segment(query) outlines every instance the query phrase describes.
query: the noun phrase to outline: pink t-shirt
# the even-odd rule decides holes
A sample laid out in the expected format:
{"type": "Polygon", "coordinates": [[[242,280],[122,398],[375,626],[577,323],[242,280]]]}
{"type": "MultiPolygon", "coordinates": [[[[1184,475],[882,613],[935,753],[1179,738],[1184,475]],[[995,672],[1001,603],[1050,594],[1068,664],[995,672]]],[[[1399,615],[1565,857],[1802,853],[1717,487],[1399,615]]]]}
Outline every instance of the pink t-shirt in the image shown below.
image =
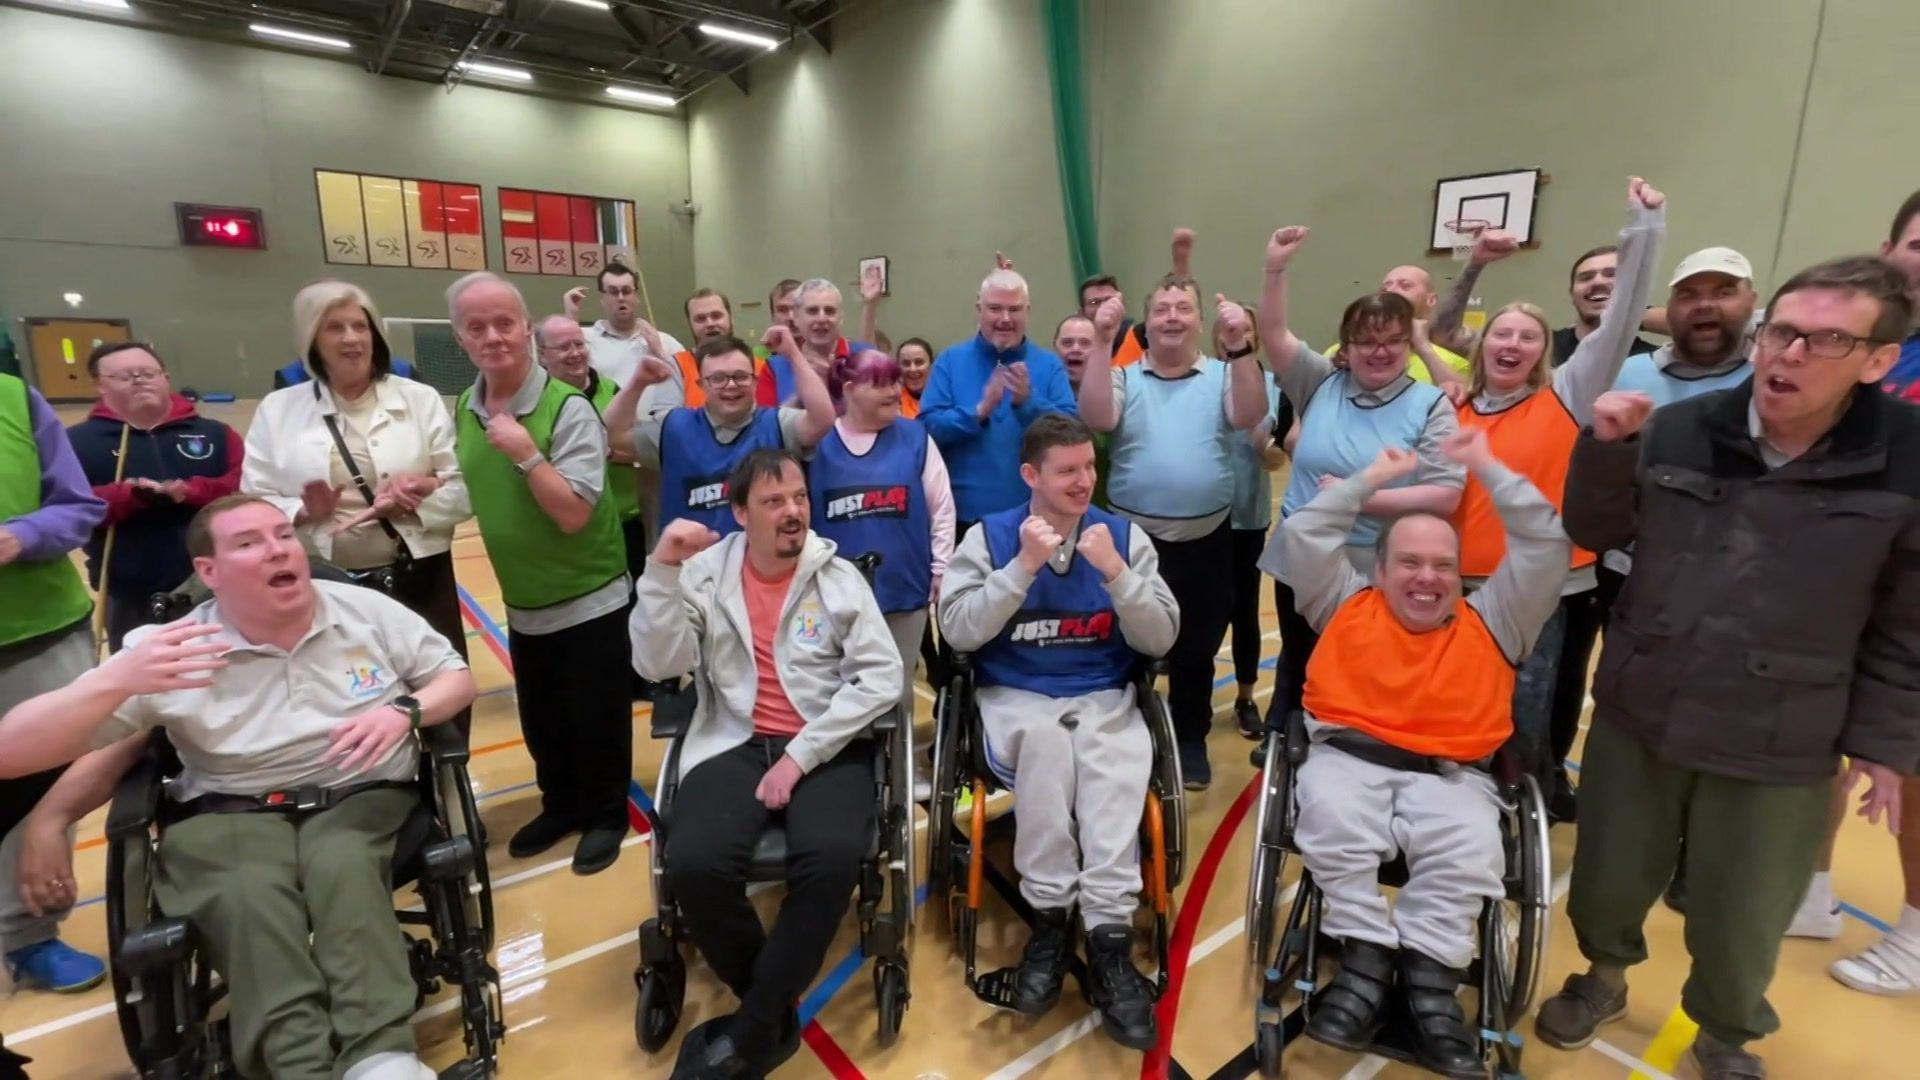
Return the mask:
{"type": "Polygon", "coordinates": [[[790,737],[799,733],[806,723],[793,707],[780,681],[774,655],[774,641],[779,629],[780,616],[794,575],[792,568],[782,577],[771,579],[763,577],[754,570],[750,560],[743,560],[743,590],[751,628],[753,653],[757,676],[757,690],[753,712],[754,732],[762,736],[790,737]]]}

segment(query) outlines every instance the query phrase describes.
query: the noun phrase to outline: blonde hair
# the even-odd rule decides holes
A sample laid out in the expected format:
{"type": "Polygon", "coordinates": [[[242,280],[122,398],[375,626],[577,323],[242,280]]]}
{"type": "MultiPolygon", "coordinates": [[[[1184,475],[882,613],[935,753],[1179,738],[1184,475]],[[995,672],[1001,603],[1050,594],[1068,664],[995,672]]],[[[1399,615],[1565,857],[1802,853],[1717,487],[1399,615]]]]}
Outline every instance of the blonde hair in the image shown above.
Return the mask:
{"type": "Polygon", "coordinates": [[[355,304],[365,312],[374,338],[374,375],[377,379],[389,373],[391,361],[390,351],[384,336],[380,312],[370,295],[358,285],[338,279],[322,279],[310,283],[298,290],[292,300],[292,337],[295,353],[306,365],[310,373],[321,382],[328,381],[324,363],[313,346],[327,312],[342,304],[355,304]]]}
{"type": "Polygon", "coordinates": [[[1547,385],[1552,373],[1552,329],[1547,313],[1537,305],[1523,301],[1515,301],[1507,304],[1493,313],[1475,344],[1470,359],[1470,395],[1476,397],[1484,391],[1487,383],[1485,354],[1487,333],[1499,318],[1510,313],[1519,314],[1531,319],[1539,325],[1543,336],[1542,356],[1529,373],[1527,380],[1529,388],[1536,391],[1547,385]]]}

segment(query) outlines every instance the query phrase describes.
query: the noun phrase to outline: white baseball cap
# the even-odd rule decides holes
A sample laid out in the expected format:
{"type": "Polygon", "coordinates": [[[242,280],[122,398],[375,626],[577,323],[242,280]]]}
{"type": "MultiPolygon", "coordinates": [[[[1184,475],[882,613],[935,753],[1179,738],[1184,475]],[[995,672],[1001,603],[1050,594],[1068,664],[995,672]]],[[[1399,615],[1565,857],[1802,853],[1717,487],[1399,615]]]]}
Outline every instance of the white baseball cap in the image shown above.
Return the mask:
{"type": "Polygon", "coordinates": [[[1744,255],[1729,247],[1717,246],[1699,250],[1687,256],[1678,264],[1670,281],[1670,286],[1676,286],[1685,279],[1701,273],[1718,273],[1750,282],[1754,279],[1751,264],[1744,255]]]}

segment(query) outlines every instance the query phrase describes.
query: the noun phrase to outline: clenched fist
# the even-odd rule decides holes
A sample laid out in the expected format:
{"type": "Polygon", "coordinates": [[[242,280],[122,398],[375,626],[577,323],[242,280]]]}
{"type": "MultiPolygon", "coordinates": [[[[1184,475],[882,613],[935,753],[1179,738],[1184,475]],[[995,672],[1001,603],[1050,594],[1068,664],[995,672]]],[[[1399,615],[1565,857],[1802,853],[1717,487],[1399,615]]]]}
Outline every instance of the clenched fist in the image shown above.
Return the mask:
{"type": "Polygon", "coordinates": [[[487,438],[491,445],[513,462],[523,462],[539,452],[534,440],[517,418],[504,412],[491,415],[486,422],[487,438]]]}
{"type": "Polygon", "coordinates": [[[1125,560],[1119,555],[1108,527],[1103,524],[1094,524],[1082,530],[1076,548],[1077,553],[1084,558],[1110,583],[1128,568],[1125,560]]]}
{"type": "Polygon", "coordinates": [[[790,329],[785,324],[776,324],[768,329],[763,336],[762,343],[773,353],[790,357],[798,356],[799,348],[790,329]]]}
{"type": "Polygon", "coordinates": [[[1643,392],[1633,391],[1611,391],[1601,395],[1594,404],[1592,427],[1596,438],[1604,442],[1618,442],[1631,438],[1639,432],[1655,408],[1652,398],[1643,392]]]}
{"type": "Polygon", "coordinates": [[[1224,294],[1216,293],[1216,324],[1220,329],[1221,342],[1227,352],[1236,353],[1245,349],[1251,340],[1253,329],[1251,317],[1243,306],[1226,298],[1224,294]]]}
{"type": "Polygon", "coordinates": [[[679,566],[688,558],[710,547],[721,539],[718,532],[697,521],[682,518],[669,523],[662,531],[652,555],[653,561],[669,566],[679,566]]]}
{"type": "Polygon", "coordinates": [[[1279,273],[1285,269],[1294,255],[1307,238],[1310,232],[1309,228],[1302,226],[1287,226],[1276,230],[1269,239],[1266,254],[1266,270],[1270,273],[1279,273]]]}
{"type": "Polygon", "coordinates": [[[1017,557],[1023,566],[1032,574],[1039,574],[1064,542],[1064,538],[1043,518],[1038,515],[1031,515],[1023,523],[1020,529],[1020,549],[1017,557]]]}

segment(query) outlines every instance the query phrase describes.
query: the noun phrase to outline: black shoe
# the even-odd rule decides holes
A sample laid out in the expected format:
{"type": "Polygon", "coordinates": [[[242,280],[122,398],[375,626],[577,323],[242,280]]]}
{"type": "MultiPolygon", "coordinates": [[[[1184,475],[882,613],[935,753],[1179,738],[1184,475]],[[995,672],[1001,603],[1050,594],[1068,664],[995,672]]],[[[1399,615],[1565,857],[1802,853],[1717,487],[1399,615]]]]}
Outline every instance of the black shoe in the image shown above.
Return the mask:
{"type": "Polygon", "coordinates": [[[1267,757],[1268,740],[1263,739],[1255,745],[1249,756],[1250,764],[1257,769],[1264,769],[1267,757]]]}
{"type": "Polygon", "coordinates": [[[1250,740],[1262,739],[1265,733],[1265,721],[1254,702],[1249,699],[1242,698],[1235,701],[1234,712],[1241,735],[1250,740]]]}
{"type": "Polygon", "coordinates": [[[687,1031],[669,1080],[751,1080],[764,1074],[756,1072],[740,1051],[729,1032],[734,1017],[720,1016],[709,1020],[687,1031]]]}
{"type": "Polygon", "coordinates": [[[1446,1077],[1484,1080],[1487,1070],[1474,1035],[1468,1030],[1457,993],[1465,971],[1447,966],[1414,950],[1404,948],[1399,955],[1399,970],[1409,1012],[1413,1022],[1413,1045],[1416,1059],[1422,1067],[1446,1077]]]}
{"type": "Polygon", "coordinates": [[[1048,1012],[1057,1003],[1072,956],[1071,912],[1067,909],[1037,909],[1032,930],[1019,966],[1014,974],[1014,1008],[1023,1015],[1038,1016],[1048,1012]]]}
{"type": "Polygon", "coordinates": [[[759,1076],[773,1071],[796,1054],[801,1044],[801,1026],[796,1008],[789,1007],[771,1031],[764,1022],[756,1022],[743,1012],[733,1014],[725,1031],[739,1054],[753,1070],[752,1075],[759,1076]]]}
{"type": "Polygon", "coordinates": [[[579,875],[590,875],[601,871],[610,866],[618,859],[627,830],[624,825],[618,828],[601,827],[584,830],[573,857],[572,870],[579,875]]]}
{"type": "Polygon", "coordinates": [[[1198,792],[1211,786],[1211,769],[1205,741],[1179,742],[1178,752],[1184,789],[1198,792]]]}
{"type": "Polygon", "coordinates": [[[1091,984],[1088,990],[1089,1001],[1100,1011],[1103,1028],[1108,1037],[1124,1047],[1143,1051],[1151,1049],[1158,1041],[1155,991],[1153,985],[1134,965],[1132,955],[1134,938],[1132,928],[1124,924],[1114,923],[1095,927],[1088,934],[1087,947],[1091,984]]]}
{"type": "Polygon", "coordinates": [[[578,829],[571,821],[543,811],[515,833],[509,841],[508,854],[514,858],[528,858],[544,852],[578,829]]]}
{"type": "Polygon", "coordinates": [[[1576,824],[1578,807],[1577,794],[1565,770],[1561,768],[1555,770],[1547,800],[1547,808],[1550,824],[1576,824]]]}
{"type": "Polygon", "coordinates": [[[1367,1052],[1380,1026],[1380,1011],[1393,980],[1393,953],[1376,943],[1348,939],[1343,944],[1340,970],[1325,989],[1314,995],[1305,1033],[1316,1041],[1355,1053],[1367,1052]]]}

